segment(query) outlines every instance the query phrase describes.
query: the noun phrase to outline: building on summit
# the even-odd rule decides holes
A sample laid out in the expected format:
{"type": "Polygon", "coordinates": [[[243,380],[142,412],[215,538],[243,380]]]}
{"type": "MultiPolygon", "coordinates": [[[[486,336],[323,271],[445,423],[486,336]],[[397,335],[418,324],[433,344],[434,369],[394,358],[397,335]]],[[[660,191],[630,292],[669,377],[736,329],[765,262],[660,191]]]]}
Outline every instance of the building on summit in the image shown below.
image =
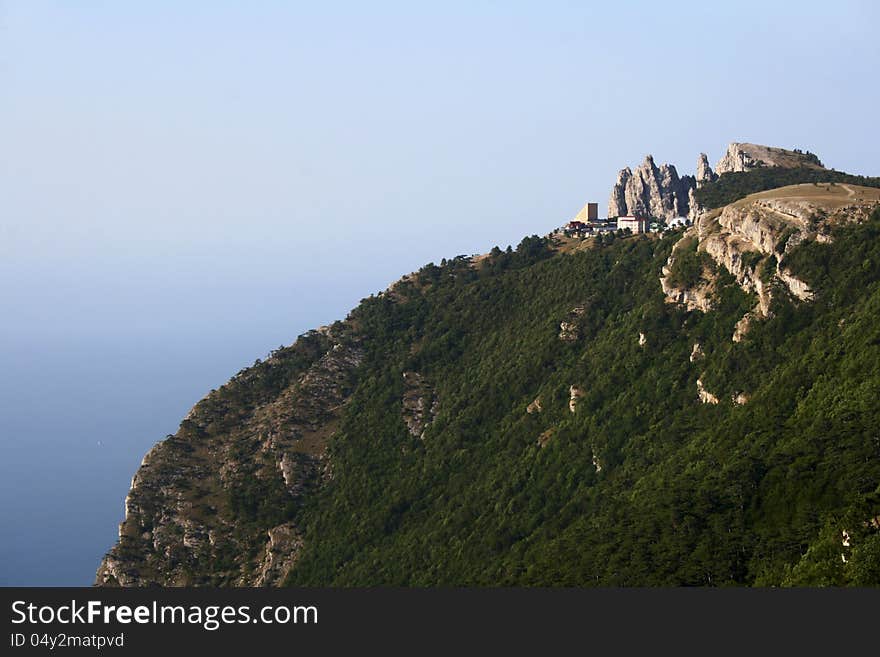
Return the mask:
{"type": "Polygon", "coordinates": [[[646,218],[635,216],[621,216],[617,218],[617,228],[620,230],[625,230],[629,228],[633,234],[643,233],[647,232],[648,222],[646,218]]]}
{"type": "Polygon", "coordinates": [[[574,218],[572,222],[588,223],[595,222],[598,218],[598,203],[587,202],[574,218]]]}

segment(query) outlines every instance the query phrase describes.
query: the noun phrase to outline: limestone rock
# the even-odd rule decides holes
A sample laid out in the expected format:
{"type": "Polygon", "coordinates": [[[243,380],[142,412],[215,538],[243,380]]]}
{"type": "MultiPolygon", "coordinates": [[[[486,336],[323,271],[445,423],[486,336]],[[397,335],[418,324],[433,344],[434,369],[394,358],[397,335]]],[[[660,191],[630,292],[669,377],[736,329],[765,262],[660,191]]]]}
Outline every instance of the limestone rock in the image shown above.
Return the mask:
{"type": "Polygon", "coordinates": [[[782,294],[796,301],[809,303],[817,294],[787,266],[787,258],[794,248],[806,240],[831,241],[831,229],[835,224],[864,221],[875,204],[868,189],[853,185],[817,186],[810,184],[799,184],[756,193],[711,212],[701,214],[675,245],[661,273],[660,284],[668,302],[684,304],[689,310],[699,309],[705,312],[712,308],[718,276],[710,270],[729,272],[743,290],[756,296],[757,305],[737,322],[732,339],[737,343],[745,337],[754,321],[765,319],[771,315],[774,295],[782,294]],[[695,240],[697,251],[709,255],[714,266],[705,268],[699,282],[681,290],[670,283],[670,274],[681,249],[693,248],[695,240]]]}
{"type": "Polygon", "coordinates": [[[268,540],[256,574],[252,579],[245,577],[240,580],[239,585],[260,587],[275,586],[281,586],[298,558],[303,543],[298,531],[292,523],[285,523],[267,531],[268,540]]]}
{"type": "Polygon", "coordinates": [[[529,414],[533,414],[542,412],[543,408],[542,407],[541,399],[542,398],[538,397],[534,400],[527,406],[526,411],[529,414]]]}
{"type": "Polygon", "coordinates": [[[704,354],[701,344],[698,342],[694,343],[691,354],[689,359],[692,363],[703,358],[704,354]]]}
{"type": "Polygon", "coordinates": [[[700,153],[698,159],[695,179],[697,188],[709,182],[713,182],[718,177],[709,164],[707,156],[705,153],[700,153]]]}
{"type": "Polygon", "coordinates": [[[805,167],[819,169],[825,168],[816,156],[808,152],[807,153],[749,143],[740,143],[734,142],[729,145],[726,153],[715,166],[715,174],[720,175],[731,172],[741,172],[763,167],[779,167],[788,168],[805,167]]]}
{"type": "Polygon", "coordinates": [[[687,230],[683,238],[676,243],[666,263],[661,270],[660,284],[667,303],[675,303],[683,305],[689,310],[699,310],[705,313],[712,309],[714,302],[715,280],[705,271],[703,278],[699,284],[693,287],[679,288],[670,283],[670,273],[678,252],[682,245],[686,243],[685,238],[692,236],[695,231],[696,224],[687,230]]]}
{"type": "Polygon", "coordinates": [[[181,422],[180,429],[150,450],[133,479],[125,504],[125,517],[119,528],[119,541],[102,560],[96,575],[96,586],[171,586],[280,585],[293,565],[301,543],[292,521],[275,527],[240,525],[240,512],[230,503],[235,496],[252,489],[256,482],[280,501],[300,499],[324,482],[328,459],[324,450],[354,387],[363,354],[359,339],[352,327],[343,323],[303,334],[294,345],[277,350],[202,399],[181,422]],[[271,378],[271,395],[258,399],[246,414],[225,425],[228,400],[240,397],[258,381],[265,386],[267,371],[286,373],[271,378]]]}
{"type": "Polygon", "coordinates": [[[669,164],[656,165],[652,156],[647,154],[645,161],[633,171],[628,167],[621,170],[610,197],[607,216],[612,217],[632,215],[668,220],[681,216],[687,216],[689,212],[689,190],[695,186],[695,179],[691,176],[679,176],[674,166],[669,164]]]}
{"type": "Polygon", "coordinates": [[[570,385],[570,397],[569,406],[570,412],[574,413],[576,410],[577,403],[579,399],[585,395],[585,391],[574,385],[570,385]]]}
{"type": "Polygon", "coordinates": [[[698,395],[699,400],[705,404],[718,404],[719,400],[717,396],[713,394],[706,390],[702,381],[701,378],[698,378],[696,383],[698,395]]]}
{"type": "Polygon", "coordinates": [[[688,191],[688,202],[689,208],[687,217],[691,222],[695,222],[700,215],[704,210],[697,199],[695,194],[695,190],[693,188],[688,191]]]}
{"type": "Polygon", "coordinates": [[[404,372],[403,375],[405,388],[402,403],[402,417],[410,433],[414,437],[424,438],[426,428],[432,421],[439,409],[439,402],[432,387],[421,374],[414,372],[404,372]]]}
{"type": "Polygon", "coordinates": [[[576,342],[580,336],[579,328],[578,325],[572,322],[564,321],[560,323],[560,330],[558,336],[563,342],[576,342]]]}
{"type": "Polygon", "coordinates": [[[578,318],[582,317],[586,311],[586,305],[581,305],[573,308],[568,312],[566,319],[560,323],[560,330],[558,335],[559,339],[565,342],[574,342],[578,340],[581,334],[580,327],[578,323],[578,318]]]}

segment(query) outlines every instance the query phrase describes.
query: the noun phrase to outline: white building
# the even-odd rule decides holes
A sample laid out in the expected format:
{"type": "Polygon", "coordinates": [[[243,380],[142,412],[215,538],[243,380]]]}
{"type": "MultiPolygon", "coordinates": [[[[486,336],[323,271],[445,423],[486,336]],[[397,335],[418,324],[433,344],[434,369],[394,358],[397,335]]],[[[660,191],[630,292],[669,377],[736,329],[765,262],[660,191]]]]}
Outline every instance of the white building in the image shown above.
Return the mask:
{"type": "Polygon", "coordinates": [[[622,216],[617,218],[617,228],[623,230],[630,229],[633,234],[643,233],[647,232],[648,224],[648,220],[642,217],[630,216],[622,216]]]}

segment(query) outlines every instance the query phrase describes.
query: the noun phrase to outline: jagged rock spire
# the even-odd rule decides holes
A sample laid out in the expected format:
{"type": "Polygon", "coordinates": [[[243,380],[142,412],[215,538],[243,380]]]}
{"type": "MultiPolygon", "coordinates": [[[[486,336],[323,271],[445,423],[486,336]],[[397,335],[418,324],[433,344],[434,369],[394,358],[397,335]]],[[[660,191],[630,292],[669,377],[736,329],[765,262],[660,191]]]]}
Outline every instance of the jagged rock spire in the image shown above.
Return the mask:
{"type": "Polygon", "coordinates": [[[641,165],[633,171],[626,167],[619,172],[617,182],[612,190],[609,202],[608,217],[635,215],[668,220],[678,216],[686,216],[689,211],[689,190],[696,185],[693,176],[679,176],[674,166],[666,163],[657,166],[652,155],[648,154],[641,165]]]}

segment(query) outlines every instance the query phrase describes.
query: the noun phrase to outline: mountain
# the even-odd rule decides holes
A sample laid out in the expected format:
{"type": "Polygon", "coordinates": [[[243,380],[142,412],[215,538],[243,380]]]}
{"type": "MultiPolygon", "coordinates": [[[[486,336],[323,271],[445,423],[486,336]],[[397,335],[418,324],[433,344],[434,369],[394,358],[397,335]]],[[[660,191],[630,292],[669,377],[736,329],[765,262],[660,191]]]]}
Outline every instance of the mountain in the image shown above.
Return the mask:
{"type": "Polygon", "coordinates": [[[427,265],[359,304],[343,321],[309,332],[246,369],[196,404],[175,433],[150,450],[133,480],[118,540],[96,573],[98,585],[552,585],[880,585],[880,181],[836,182],[837,173],[810,167],[757,169],[702,176],[697,194],[737,197],[701,213],[690,228],[645,235],[606,234],[588,239],[531,236],[513,248],[427,265]],[[829,180],[763,190],[767,172],[808,170],[829,180]]]}

